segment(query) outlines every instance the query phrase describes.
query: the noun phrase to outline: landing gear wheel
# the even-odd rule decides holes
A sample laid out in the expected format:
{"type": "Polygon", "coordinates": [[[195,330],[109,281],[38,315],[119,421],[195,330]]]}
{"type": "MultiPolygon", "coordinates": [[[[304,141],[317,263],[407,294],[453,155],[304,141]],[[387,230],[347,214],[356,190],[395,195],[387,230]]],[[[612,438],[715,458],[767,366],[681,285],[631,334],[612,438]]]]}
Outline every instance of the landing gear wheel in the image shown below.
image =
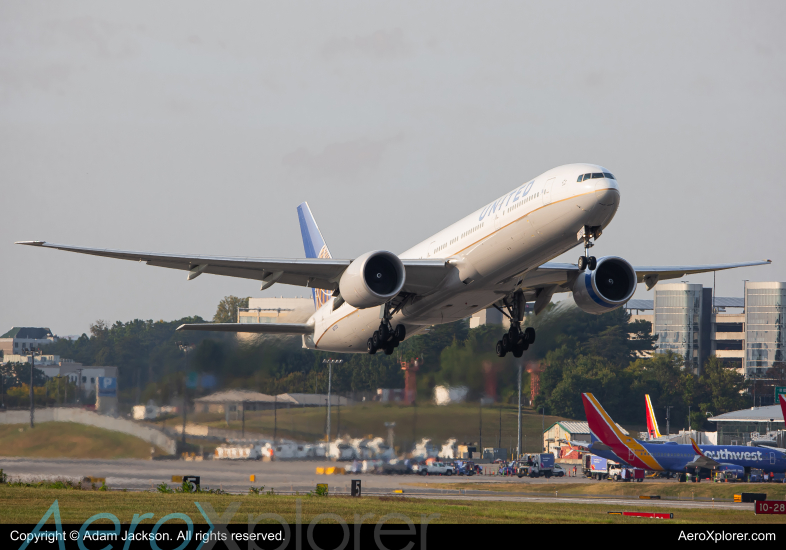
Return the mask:
{"type": "Polygon", "coordinates": [[[580,256],[577,263],[578,265],[578,269],[579,271],[583,271],[587,268],[587,264],[588,262],[586,257],[584,256],[580,256]]]}
{"type": "Polygon", "coordinates": [[[378,349],[374,346],[372,338],[368,338],[367,345],[368,353],[374,355],[378,349]]]}
{"type": "Polygon", "coordinates": [[[372,335],[371,339],[373,346],[377,349],[381,348],[381,343],[378,330],[377,332],[376,330],[372,335]]]}
{"type": "Polygon", "coordinates": [[[508,334],[504,334],[501,340],[502,347],[503,347],[506,352],[512,350],[513,348],[511,344],[511,339],[508,334]]]}
{"type": "Polygon", "coordinates": [[[527,327],[524,332],[525,340],[528,346],[534,343],[536,339],[536,332],[534,328],[532,327],[527,327]]]}
{"type": "Polygon", "coordinates": [[[400,342],[404,341],[405,339],[406,333],[406,329],[404,325],[400,324],[396,326],[394,333],[395,338],[400,342]]]}
{"type": "Polygon", "coordinates": [[[514,347],[512,352],[514,357],[518,358],[522,357],[524,350],[525,350],[524,345],[520,344],[514,347]]]}
{"type": "Polygon", "coordinates": [[[384,347],[384,353],[387,355],[392,355],[395,348],[392,344],[391,344],[390,343],[384,347]]]}
{"type": "Polygon", "coordinates": [[[381,342],[383,342],[387,341],[390,335],[390,331],[386,323],[384,323],[380,325],[379,330],[379,337],[381,342]]]}
{"type": "Polygon", "coordinates": [[[597,265],[597,261],[595,257],[591,255],[588,259],[588,263],[587,266],[589,270],[594,271],[596,269],[597,265]]]}
{"type": "Polygon", "coordinates": [[[497,342],[496,347],[496,352],[497,356],[501,358],[506,356],[507,351],[503,345],[502,341],[501,340],[497,342]]]}

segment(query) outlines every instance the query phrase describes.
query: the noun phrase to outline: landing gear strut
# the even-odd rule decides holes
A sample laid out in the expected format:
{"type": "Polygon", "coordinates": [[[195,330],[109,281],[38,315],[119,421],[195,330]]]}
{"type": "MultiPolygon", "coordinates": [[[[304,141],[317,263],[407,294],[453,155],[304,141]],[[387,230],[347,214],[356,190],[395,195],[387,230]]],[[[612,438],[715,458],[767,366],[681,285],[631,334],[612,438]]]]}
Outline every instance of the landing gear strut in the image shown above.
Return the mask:
{"type": "Polygon", "coordinates": [[[382,307],[381,323],[378,329],[367,342],[368,354],[374,354],[379,350],[383,350],[386,355],[391,355],[396,347],[406,338],[406,327],[402,324],[397,324],[394,329],[391,323],[392,317],[398,309],[392,310],[390,303],[386,303],[382,307]]]}
{"type": "Polygon", "coordinates": [[[522,291],[514,293],[511,303],[506,300],[502,302],[508,311],[507,313],[498,307],[502,313],[510,319],[510,327],[507,333],[503,335],[496,345],[496,352],[498,357],[504,357],[508,352],[512,352],[515,358],[520,358],[527,348],[535,342],[536,333],[534,327],[528,327],[523,331],[521,327],[526,302],[522,291]]]}
{"type": "Polygon", "coordinates": [[[601,235],[601,231],[600,227],[594,227],[584,226],[578,233],[577,237],[584,241],[584,255],[579,257],[578,262],[578,267],[579,271],[583,271],[588,268],[591,270],[595,270],[597,266],[597,261],[595,257],[589,255],[589,249],[594,246],[592,239],[596,239],[601,235]]]}

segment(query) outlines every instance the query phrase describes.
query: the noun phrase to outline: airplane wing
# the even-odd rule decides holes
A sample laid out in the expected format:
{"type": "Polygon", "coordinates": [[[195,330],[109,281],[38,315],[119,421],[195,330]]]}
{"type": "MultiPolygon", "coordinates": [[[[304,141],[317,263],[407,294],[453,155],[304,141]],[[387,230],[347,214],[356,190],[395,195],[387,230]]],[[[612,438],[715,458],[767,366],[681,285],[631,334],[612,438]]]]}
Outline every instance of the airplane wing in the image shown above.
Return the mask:
{"type": "MultiPolygon", "coordinates": [[[[547,305],[554,293],[569,292],[579,271],[577,264],[548,262],[528,272],[505,279],[500,284],[519,279],[517,286],[523,290],[528,300],[535,300],[535,313],[539,312],[547,305]]],[[[761,260],[748,262],[720,264],[685,266],[633,266],[637,274],[638,283],[646,283],[648,290],[652,289],[658,281],[680,278],[688,274],[692,274],[717,271],[736,268],[771,264],[771,260],[761,260]]]]}
{"type": "MultiPolygon", "coordinates": [[[[639,283],[646,282],[650,288],[658,281],[679,278],[689,274],[703,273],[737,268],[772,264],[770,259],[748,262],[719,264],[684,266],[633,266],[636,272],[639,283]],[[648,281],[652,281],[655,279],[651,286],[648,281]]],[[[578,272],[577,264],[546,262],[525,276],[523,283],[531,282],[535,284],[541,283],[565,283],[571,278],[570,276],[578,272]]]]}
{"type": "Polygon", "coordinates": [[[697,455],[694,460],[687,464],[686,467],[695,467],[711,469],[716,468],[722,464],[706,456],[700,449],[694,440],[691,437],[691,444],[694,451],[697,455]]]}
{"type": "MultiPolygon", "coordinates": [[[[170,254],[98,249],[50,243],[43,241],[22,241],[15,244],[48,248],[97,256],[141,262],[154,266],[189,271],[187,279],[191,280],[204,273],[263,281],[262,290],[277,282],[291,285],[330,290],[335,290],[342,273],[350,265],[351,260],[325,258],[281,259],[170,254]]],[[[427,293],[438,285],[452,267],[443,259],[409,259],[402,261],[406,271],[406,282],[402,291],[417,294],[427,293]]]]}

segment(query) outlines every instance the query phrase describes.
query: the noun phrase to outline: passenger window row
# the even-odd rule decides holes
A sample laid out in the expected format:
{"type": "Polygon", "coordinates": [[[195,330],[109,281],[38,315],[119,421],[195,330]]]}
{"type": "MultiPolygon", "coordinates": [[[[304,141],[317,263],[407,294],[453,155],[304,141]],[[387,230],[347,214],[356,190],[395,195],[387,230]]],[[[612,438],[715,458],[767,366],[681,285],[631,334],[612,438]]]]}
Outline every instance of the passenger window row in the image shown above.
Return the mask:
{"type": "Polygon", "coordinates": [[[607,172],[603,172],[601,173],[587,173],[579,176],[577,180],[579,182],[590,179],[600,179],[604,178],[617,180],[612,174],[607,172]]]}
{"type": "Polygon", "coordinates": [[[484,224],[482,223],[477,225],[471,229],[467,231],[462,234],[462,238],[466,237],[467,236],[481,228],[484,224]]]}

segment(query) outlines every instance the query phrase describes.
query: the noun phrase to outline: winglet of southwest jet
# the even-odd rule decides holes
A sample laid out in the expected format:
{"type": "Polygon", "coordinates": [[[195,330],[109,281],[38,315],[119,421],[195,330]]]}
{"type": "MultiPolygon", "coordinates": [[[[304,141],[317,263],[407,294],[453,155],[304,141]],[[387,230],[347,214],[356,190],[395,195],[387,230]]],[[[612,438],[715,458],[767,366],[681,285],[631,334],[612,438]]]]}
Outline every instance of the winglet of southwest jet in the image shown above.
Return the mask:
{"type": "Polygon", "coordinates": [[[704,457],[704,454],[700,449],[693,438],[690,438],[691,444],[694,451],[697,455],[704,457]]]}
{"type": "Polygon", "coordinates": [[[647,425],[649,437],[651,439],[655,439],[661,437],[651,401],[650,397],[647,393],[645,396],[647,425]]]}

